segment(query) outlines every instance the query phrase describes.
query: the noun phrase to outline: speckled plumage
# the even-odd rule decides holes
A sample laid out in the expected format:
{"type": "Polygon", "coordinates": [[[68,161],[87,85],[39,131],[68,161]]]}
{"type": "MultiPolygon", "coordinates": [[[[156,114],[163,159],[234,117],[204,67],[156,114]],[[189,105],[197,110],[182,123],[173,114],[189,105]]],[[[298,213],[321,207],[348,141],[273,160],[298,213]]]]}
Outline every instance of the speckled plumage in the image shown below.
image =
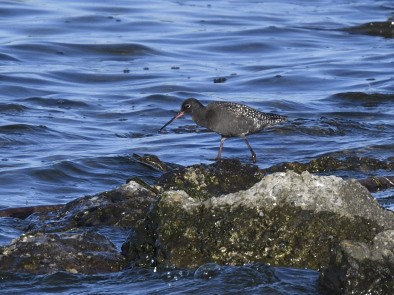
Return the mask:
{"type": "Polygon", "coordinates": [[[248,106],[242,104],[227,102],[213,102],[207,105],[208,109],[212,108],[222,110],[219,112],[223,113],[227,112],[229,117],[233,116],[238,123],[244,120],[248,122],[244,128],[235,128],[238,132],[231,136],[239,136],[257,132],[268,126],[283,122],[287,120],[287,117],[280,115],[268,113],[261,112],[248,106]]]}
{"type": "Polygon", "coordinates": [[[230,137],[239,137],[243,138],[251,152],[253,161],[256,162],[256,156],[254,152],[246,138],[246,134],[254,133],[259,131],[268,126],[283,122],[287,120],[287,116],[261,112],[248,106],[241,104],[229,102],[214,102],[210,103],[206,106],[203,106],[197,99],[189,98],[183,102],[180,112],[161,128],[160,131],[176,119],[186,114],[190,114],[195,123],[221,135],[221,142],[217,159],[220,159],[223,146],[224,140],[230,137]]]}

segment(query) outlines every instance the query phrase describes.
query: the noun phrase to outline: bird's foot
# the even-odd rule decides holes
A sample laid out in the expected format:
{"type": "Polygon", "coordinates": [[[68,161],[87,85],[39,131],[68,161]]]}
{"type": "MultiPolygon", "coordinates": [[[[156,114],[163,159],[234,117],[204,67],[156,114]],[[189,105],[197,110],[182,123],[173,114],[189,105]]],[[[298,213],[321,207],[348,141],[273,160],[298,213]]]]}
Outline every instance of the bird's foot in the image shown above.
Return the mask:
{"type": "Polygon", "coordinates": [[[256,163],[257,161],[256,155],[254,152],[252,155],[252,159],[253,163],[256,163]]]}

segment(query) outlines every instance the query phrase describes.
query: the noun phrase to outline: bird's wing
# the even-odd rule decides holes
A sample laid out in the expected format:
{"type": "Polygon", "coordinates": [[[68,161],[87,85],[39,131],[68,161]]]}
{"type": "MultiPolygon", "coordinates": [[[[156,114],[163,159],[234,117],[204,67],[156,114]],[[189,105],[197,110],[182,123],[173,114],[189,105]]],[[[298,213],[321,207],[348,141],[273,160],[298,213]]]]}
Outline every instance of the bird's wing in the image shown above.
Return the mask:
{"type": "Polygon", "coordinates": [[[222,102],[222,106],[226,111],[230,112],[237,118],[241,118],[249,120],[257,121],[261,125],[269,125],[276,124],[282,122],[287,121],[287,117],[282,115],[261,112],[250,107],[242,104],[227,102],[222,102]]]}

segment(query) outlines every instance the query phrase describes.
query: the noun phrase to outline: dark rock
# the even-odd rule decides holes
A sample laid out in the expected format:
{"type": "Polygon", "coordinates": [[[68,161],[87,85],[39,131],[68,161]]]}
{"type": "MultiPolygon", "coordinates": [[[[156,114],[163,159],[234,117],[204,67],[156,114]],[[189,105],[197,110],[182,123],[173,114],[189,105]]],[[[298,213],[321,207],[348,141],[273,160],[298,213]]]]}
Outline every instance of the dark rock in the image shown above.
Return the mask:
{"type": "Polygon", "coordinates": [[[223,83],[227,81],[227,78],[225,77],[217,77],[219,78],[214,78],[213,82],[216,83],[223,83]]]}
{"type": "Polygon", "coordinates": [[[357,26],[352,27],[344,29],[345,31],[356,34],[363,34],[375,36],[381,36],[387,38],[393,38],[394,36],[394,22],[392,21],[385,21],[383,22],[371,22],[357,26]]]}
{"type": "Polygon", "coordinates": [[[64,205],[60,204],[58,205],[43,205],[33,206],[23,207],[11,208],[1,209],[0,212],[0,217],[10,217],[14,218],[25,219],[29,216],[34,213],[46,213],[61,209],[64,205]]]}
{"type": "Polygon", "coordinates": [[[50,232],[64,231],[73,228],[99,226],[116,226],[133,228],[137,224],[143,221],[151,204],[156,200],[157,196],[154,190],[149,190],[148,185],[142,185],[133,180],[111,191],[101,193],[96,195],[79,198],[66,204],[59,210],[48,214],[36,215],[32,217],[40,220],[40,222],[34,222],[30,230],[50,232]]]}
{"type": "Polygon", "coordinates": [[[316,159],[314,159],[307,163],[293,162],[288,162],[273,166],[267,169],[267,172],[271,173],[276,172],[283,172],[289,170],[296,171],[294,172],[301,173],[305,171],[315,173],[333,171],[339,170],[343,166],[342,161],[334,157],[330,156],[323,156],[316,159]]]}
{"type": "Polygon", "coordinates": [[[0,248],[0,270],[6,270],[18,272],[39,273],[46,273],[60,271],[91,273],[118,271],[126,266],[126,259],[115,248],[113,244],[105,237],[86,228],[119,227],[131,229],[144,221],[149,208],[157,198],[156,192],[145,184],[140,184],[134,180],[114,190],[95,195],[80,198],[58,208],[53,212],[42,211],[36,212],[29,218],[31,225],[27,233],[14,241],[11,245],[0,248]],[[78,227],[78,233],[70,232],[70,229],[74,230],[78,227]]]}
{"type": "Polygon", "coordinates": [[[133,154],[133,159],[137,161],[137,162],[150,168],[154,170],[159,171],[166,172],[174,168],[176,168],[176,164],[166,163],[160,160],[157,156],[149,154],[145,154],[141,156],[137,154],[133,154]]]}
{"type": "Polygon", "coordinates": [[[209,165],[200,164],[176,169],[162,175],[158,180],[156,184],[166,190],[183,190],[188,193],[191,197],[196,198],[201,200],[220,195],[247,189],[263,178],[264,173],[259,170],[257,166],[244,164],[237,160],[224,159],[209,165]]]}
{"type": "Polygon", "coordinates": [[[334,251],[330,261],[329,267],[322,272],[319,278],[319,284],[323,291],[328,294],[394,294],[394,230],[388,230],[380,233],[369,243],[357,241],[347,240],[342,241],[336,250],[334,251]]]}
{"type": "MultiPolygon", "coordinates": [[[[393,213],[382,209],[363,186],[354,180],[345,181],[340,178],[332,176],[314,176],[305,171],[302,176],[290,171],[285,173],[278,173],[264,177],[264,179],[247,190],[209,198],[206,191],[202,192],[203,196],[199,195],[199,190],[188,189],[194,194],[189,194],[182,190],[165,191],[152,210],[145,224],[139,227],[123,246],[122,250],[129,260],[135,260],[141,265],[150,265],[154,264],[189,268],[210,262],[233,265],[258,262],[304,268],[321,269],[328,265],[331,252],[342,240],[347,239],[367,243],[384,229],[394,228],[394,220],[393,213]]],[[[193,179],[201,180],[198,170],[193,170],[193,179]]],[[[241,174],[234,174],[233,181],[237,181],[241,174]]],[[[200,186],[201,181],[197,181],[184,186],[196,184],[200,186]]],[[[208,185],[203,188],[208,191],[208,185]]]]}
{"type": "Polygon", "coordinates": [[[360,184],[364,186],[371,192],[375,192],[387,189],[391,189],[394,188],[394,176],[378,176],[374,177],[370,177],[362,179],[359,179],[360,184]]]}
{"type": "Polygon", "coordinates": [[[44,274],[61,271],[90,274],[104,272],[116,272],[126,267],[126,262],[124,257],[117,252],[113,244],[105,237],[92,231],[80,233],[45,234],[41,233],[23,235],[17,239],[13,241],[11,245],[0,248],[0,270],[24,273],[44,274]]]}
{"type": "Polygon", "coordinates": [[[385,170],[390,171],[394,170],[394,163],[393,159],[387,159],[387,161],[383,161],[368,157],[358,157],[354,156],[342,158],[337,157],[333,155],[325,155],[318,158],[314,159],[309,162],[305,163],[293,162],[288,162],[273,166],[263,170],[269,173],[278,172],[283,172],[288,170],[292,170],[298,173],[306,171],[313,173],[322,173],[338,171],[360,171],[364,172],[368,171],[385,170]]]}

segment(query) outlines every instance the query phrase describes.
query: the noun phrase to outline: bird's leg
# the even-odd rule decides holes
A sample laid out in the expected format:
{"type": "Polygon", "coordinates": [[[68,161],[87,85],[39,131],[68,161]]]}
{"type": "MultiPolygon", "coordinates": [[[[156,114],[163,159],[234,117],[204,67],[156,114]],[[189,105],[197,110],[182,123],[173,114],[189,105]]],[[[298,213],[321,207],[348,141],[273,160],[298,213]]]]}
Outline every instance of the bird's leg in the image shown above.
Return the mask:
{"type": "Polygon", "coordinates": [[[245,135],[240,136],[242,137],[242,138],[246,143],[252,155],[252,159],[253,163],[256,163],[257,161],[256,159],[256,155],[248,141],[245,135]]]}
{"type": "Polygon", "coordinates": [[[216,161],[220,160],[223,146],[224,144],[224,142],[226,139],[227,138],[222,136],[220,141],[220,145],[217,157],[216,156],[216,161]]]}

